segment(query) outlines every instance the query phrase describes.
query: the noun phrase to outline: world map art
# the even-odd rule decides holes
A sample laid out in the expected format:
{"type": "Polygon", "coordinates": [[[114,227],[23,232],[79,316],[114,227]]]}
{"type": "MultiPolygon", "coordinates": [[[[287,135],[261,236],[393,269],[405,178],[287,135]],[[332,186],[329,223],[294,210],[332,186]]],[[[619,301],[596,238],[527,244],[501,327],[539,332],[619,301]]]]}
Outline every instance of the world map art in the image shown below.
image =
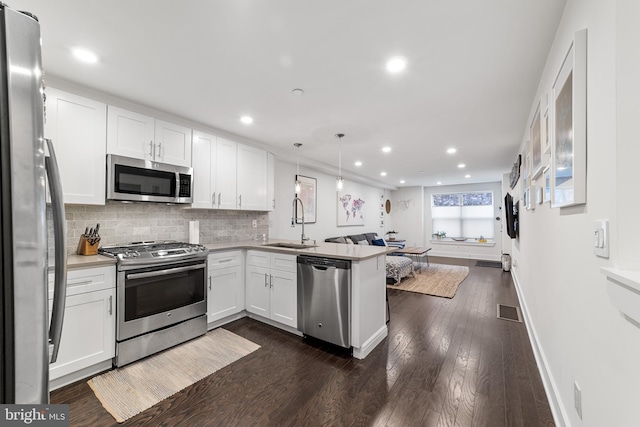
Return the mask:
{"type": "Polygon", "coordinates": [[[354,192],[338,192],[338,199],[337,226],[364,225],[365,221],[364,208],[365,200],[354,192]]]}

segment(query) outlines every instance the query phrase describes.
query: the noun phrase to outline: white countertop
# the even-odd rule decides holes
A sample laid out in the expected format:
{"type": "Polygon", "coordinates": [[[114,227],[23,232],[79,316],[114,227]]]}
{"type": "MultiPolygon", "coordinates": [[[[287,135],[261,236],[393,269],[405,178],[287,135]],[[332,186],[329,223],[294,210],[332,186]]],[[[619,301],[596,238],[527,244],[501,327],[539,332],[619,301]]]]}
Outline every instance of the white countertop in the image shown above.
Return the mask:
{"type": "Polygon", "coordinates": [[[248,241],[228,242],[222,242],[203,245],[213,252],[234,249],[249,249],[260,250],[297,255],[306,255],[339,259],[353,260],[354,261],[364,260],[396,251],[398,249],[380,246],[364,245],[344,244],[321,242],[315,244],[307,242],[310,247],[303,249],[293,249],[289,248],[266,246],[275,243],[301,243],[298,241],[275,239],[268,239],[266,242],[253,240],[248,241]]]}
{"type": "MultiPolygon", "coordinates": [[[[350,260],[355,261],[368,259],[395,251],[398,248],[364,245],[344,244],[321,242],[316,243],[316,247],[312,247],[314,243],[307,243],[310,247],[303,249],[296,249],[266,246],[266,245],[276,243],[300,243],[296,241],[277,239],[268,239],[266,242],[253,240],[246,241],[224,242],[219,242],[205,245],[211,252],[215,252],[236,249],[249,249],[260,250],[297,255],[302,254],[313,256],[350,260]]],[[[67,268],[74,269],[96,267],[111,265],[115,265],[117,259],[101,255],[93,255],[89,256],[77,255],[68,255],[67,268]]],[[[53,262],[50,262],[50,269],[53,268],[53,262]]]]}

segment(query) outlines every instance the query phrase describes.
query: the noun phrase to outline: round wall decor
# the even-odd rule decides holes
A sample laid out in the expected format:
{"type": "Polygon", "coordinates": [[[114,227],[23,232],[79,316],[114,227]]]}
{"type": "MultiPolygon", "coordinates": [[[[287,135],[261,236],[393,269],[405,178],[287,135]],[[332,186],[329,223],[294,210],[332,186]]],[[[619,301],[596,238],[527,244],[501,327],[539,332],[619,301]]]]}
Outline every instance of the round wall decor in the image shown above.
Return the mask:
{"type": "Polygon", "coordinates": [[[391,204],[390,200],[387,199],[385,205],[385,209],[387,214],[389,214],[391,210],[391,204]]]}

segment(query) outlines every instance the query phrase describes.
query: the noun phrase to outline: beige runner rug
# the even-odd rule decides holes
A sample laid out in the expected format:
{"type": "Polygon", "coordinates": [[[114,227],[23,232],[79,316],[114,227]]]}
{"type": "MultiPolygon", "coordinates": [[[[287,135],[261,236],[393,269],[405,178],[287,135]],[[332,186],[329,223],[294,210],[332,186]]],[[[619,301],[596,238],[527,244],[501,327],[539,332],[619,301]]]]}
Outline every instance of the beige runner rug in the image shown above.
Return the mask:
{"type": "Polygon", "coordinates": [[[387,285],[388,288],[419,293],[432,295],[441,297],[452,298],[455,294],[460,283],[469,275],[469,267],[463,266],[435,264],[431,263],[429,267],[424,267],[416,271],[414,278],[410,276],[403,279],[398,285],[387,285]]]}
{"type": "Polygon", "coordinates": [[[175,393],[260,348],[257,344],[219,327],[201,337],[121,368],[113,370],[89,380],[89,385],[106,410],[120,423],[136,415],[175,393]]]}

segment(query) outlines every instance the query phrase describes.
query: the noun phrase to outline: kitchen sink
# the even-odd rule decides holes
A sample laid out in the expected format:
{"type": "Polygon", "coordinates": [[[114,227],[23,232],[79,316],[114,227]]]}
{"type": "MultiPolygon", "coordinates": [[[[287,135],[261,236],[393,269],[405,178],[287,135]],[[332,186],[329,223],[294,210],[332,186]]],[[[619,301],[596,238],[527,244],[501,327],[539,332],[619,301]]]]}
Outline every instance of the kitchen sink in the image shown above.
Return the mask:
{"type": "Polygon", "coordinates": [[[266,244],[262,246],[271,247],[289,248],[292,249],[301,249],[317,247],[317,245],[302,244],[292,243],[269,243],[271,244],[266,244]]]}

